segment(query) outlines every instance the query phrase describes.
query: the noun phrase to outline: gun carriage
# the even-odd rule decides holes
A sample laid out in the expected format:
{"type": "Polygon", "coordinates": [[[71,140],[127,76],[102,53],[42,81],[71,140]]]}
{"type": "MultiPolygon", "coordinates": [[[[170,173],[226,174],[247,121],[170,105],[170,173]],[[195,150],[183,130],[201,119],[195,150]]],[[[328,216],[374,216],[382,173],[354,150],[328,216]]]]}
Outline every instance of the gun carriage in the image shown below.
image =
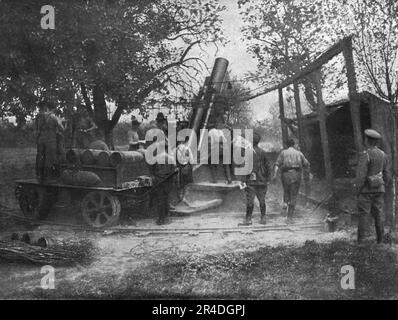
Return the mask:
{"type": "Polygon", "coordinates": [[[58,181],[46,181],[40,182],[36,179],[16,181],[16,196],[23,214],[28,218],[39,220],[46,219],[51,209],[55,206],[69,206],[76,204],[85,223],[94,228],[110,227],[118,222],[123,208],[131,208],[130,212],[144,211],[149,201],[149,192],[152,187],[152,181],[148,174],[148,167],[145,161],[145,151],[136,152],[132,151],[124,152],[119,151],[113,152],[94,150],[71,149],[66,154],[66,162],[62,166],[62,173],[58,181]]]}

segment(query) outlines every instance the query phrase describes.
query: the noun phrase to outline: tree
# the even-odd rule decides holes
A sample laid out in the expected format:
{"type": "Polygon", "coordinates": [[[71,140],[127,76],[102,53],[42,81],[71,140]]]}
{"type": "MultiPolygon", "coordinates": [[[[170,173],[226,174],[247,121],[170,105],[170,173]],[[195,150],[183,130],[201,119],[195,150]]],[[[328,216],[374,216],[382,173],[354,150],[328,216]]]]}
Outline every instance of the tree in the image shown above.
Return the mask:
{"type": "Polygon", "coordinates": [[[272,143],[274,149],[279,151],[281,147],[282,149],[282,144],[280,143],[281,129],[279,115],[279,107],[278,102],[270,106],[269,112],[271,115],[271,117],[268,117],[262,120],[257,121],[254,125],[255,130],[262,136],[267,143],[272,143]]]}
{"type": "MultiPolygon", "coordinates": [[[[270,87],[298,72],[317,56],[329,47],[336,41],[336,37],[332,37],[322,22],[323,17],[320,13],[321,1],[298,0],[239,0],[244,25],[243,32],[248,42],[248,51],[259,61],[258,66],[259,70],[257,76],[262,77],[264,85],[268,83],[270,87]]],[[[301,79],[306,98],[313,111],[317,108],[314,80],[312,75],[301,79]]],[[[340,87],[342,82],[333,77],[325,87],[332,91],[340,87]]],[[[337,60],[327,69],[335,75],[341,75],[341,65],[339,68],[337,60]]]]}
{"type": "Polygon", "coordinates": [[[225,117],[227,124],[232,127],[249,127],[252,123],[252,110],[249,103],[246,101],[249,96],[250,89],[245,86],[243,82],[239,81],[235,76],[230,78],[229,73],[225,79],[230,79],[225,82],[224,90],[222,91],[222,95],[225,99],[227,105],[225,117]]]}
{"type": "MultiPolygon", "coordinates": [[[[55,8],[55,30],[41,30],[40,25],[40,8],[43,2],[38,0],[15,1],[5,0],[0,2],[1,21],[0,30],[2,41],[0,48],[0,87],[2,95],[7,98],[2,101],[16,101],[25,115],[31,114],[35,111],[34,104],[39,97],[48,96],[67,107],[73,105],[75,100],[83,101],[89,113],[103,133],[108,144],[112,144],[111,132],[123,113],[135,109],[145,108],[145,101],[159,93],[167,95],[171,91],[184,93],[195,87],[202,72],[206,70],[205,63],[198,57],[192,55],[192,50],[203,45],[222,42],[219,13],[224,9],[213,0],[193,0],[189,4],[181,0],[171,2],[164,0],[119,0],[69,1],[55,0],[51,3],[55,8]],[[111,102],[116,105],[114,113],[109,118],[107,104],[111,102]]],[[[5,111],[11,115],[14,110],[7,107],[5,111]]]]}
{"type": "MultiPolygon", "coordinates": [[[[373,87],[371,91],[375,92],[380,98],[389,102],[391,115],[392,139],[392,143],[391,148],[394,174],[393,185],[394,199],[393,220],[395,220],[397,210],[396,203],[397,177],[398,173],[397,154],[397,117],[396,112],[398,100],[398,3],[393,0],[377,0],[373,1],[363,0],[362,1],[356,0],[346,4],[346,8],[353,18],[353,23],[343,26],[341,32],[346,33],[350,32],[356,34],[356,39],[354,47],[359,64],[365,69],[366,78],[369,84],[373,87]]],[[[392,226],[395,227],[396,220],[392,222],[392,226]]]]}
{"type": "Polygon", "coordinates": [[[379,97],[390,102],[393,107],[398,101],[398,14],[398,2],[391,0],[378,0],[374,1],[362,0],[363,1],[355,0],[345,4],[344,9],[349,12],[352,19],[348,24],[342,25],[339,31],[343,34],[356,34],[354,48],[358,61],[358,66],[363,67],[367,77],[367,83],[379,97]]]}

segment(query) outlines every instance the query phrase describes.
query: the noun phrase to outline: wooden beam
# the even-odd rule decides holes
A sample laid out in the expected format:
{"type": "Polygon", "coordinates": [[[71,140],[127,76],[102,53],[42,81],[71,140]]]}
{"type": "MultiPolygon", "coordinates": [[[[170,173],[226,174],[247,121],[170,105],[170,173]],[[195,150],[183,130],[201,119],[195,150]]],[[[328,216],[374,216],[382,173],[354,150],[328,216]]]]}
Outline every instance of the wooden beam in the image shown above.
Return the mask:
{"type": "Polygon", "coordinates": [[[321,139],[323,154],[326,177],[330,190],[334,193],[334,183],[332,166],[331,162],[329,144],[327,128],[326,108],[324,103],[322,90],[321,79],[321,75],[320,71],[317,72],[315,72],[315,83],[317,95],[318,109],[318,115],[320,130],[321,139]]]}
{"type": "Polygon", "coordinates": [[[348,86],[350,105],[350,109],[353,128],[354,139],[356,150],[358,155],[363,149],[362,134],[361,130],[360,109],[360,101],[357,90],[357,81],[354,61],[352,43],[352,38],[342,40],[342,44],[343,54],[345,59],[346,69],[346,73],[348,81],[348,86]]]}
{"type": "Polygon", "coordinates": [[[288,132],[286,124],[285,116],[284,101],[283,94],[283,90],[282,88],[278,90],[279,94],[279,107],[281,124],[282,136],[282,141],[284,146],[286,145],[288,138],[288,132]]]}
{"type": "Polygon", "coordinates": [[[315,60],[300,71],[295,74],[281,83],[277,85],[267,89],[261,93],[258,94],[245,99],[244,101],[248,101],[269,93],[276,90],[287,87],[288,86],[294,84],[294,82],[310,74],[315,72],[343,51],[343,43],[346,41],[352,41],[352,36],[348,36],[350,37],[345,38],[331,47],[315,60]]]}
{"type": "Polygon", "coordinates": [[[300,94],[299,85],[297,81],[295,81],[293,85],[294,85],[294,96],[295,102],[296,114],[298,125],[298,135],[300,148],[303,153],[306,154],[306,150],[304,134],[304,130],[302,116],[302,111],[301,107],[300,94]]]}
{"type": "Polygon", "coordinates": [[[297,138],[299,138],[298,131],[299,130],[294,127],[294,122],[289,119],[286,119],[285,117],[285,122],[288,129],[290,130],[291,134],[292,135],[296,137],[297,138]]]}

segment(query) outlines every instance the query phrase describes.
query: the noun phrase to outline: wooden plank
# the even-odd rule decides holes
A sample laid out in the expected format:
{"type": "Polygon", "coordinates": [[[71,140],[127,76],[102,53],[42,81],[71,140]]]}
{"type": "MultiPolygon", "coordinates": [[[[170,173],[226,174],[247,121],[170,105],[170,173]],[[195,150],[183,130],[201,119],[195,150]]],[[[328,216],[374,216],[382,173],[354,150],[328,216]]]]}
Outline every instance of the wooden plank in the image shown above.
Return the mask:
{"type": "Polygon", "coordinates": [[[276,90],[287,87],[288,86],[294,84],[294,82],[314,72],[319,69],[325,64],[327,63],[343,51],[343,47],[342,43],[345,41],[351,40],[353,36],[350,36],[337,43],[327,50],[321,56],[291,77],[285,80],[281,83],[263,91],[263,92],[247,98],[242,101],[248,101],[269,93],[276,90]]]}
{"type": "Polygon", "coordinates": [[[326,118],[326,109],[323,97],[321,82],[321,76],[320,71],[315,73],[315,82],[317,95],[318,109],[318,116],[320,129],[322,148],[323,150],[326,179],[331,190],[333,194],[335,189],[334,187],[334,183],[332,167],[330,155],[329,143],[328,138],[326,118]]]}
{"type": "Polygon", "coordinates": [[[288,138],[288,132],[286,124],[285,116],[284,101],[283,94],[283,90],[281,87],[278,91],[279,95],[279,107],[281,124],[282,136],[282,141],[284,146],[286,145],[288,138]]]}
{"type": "Polygon", "coordinates": [[[342,41],[342,48],[346,66],[346,73],[348,81],[348,86],[350,105],[350,109],[353,128],[355,146],[358,155],[363,149],[362,135],[361,131],[360,110],[360,101],[359,96],[357,90],[357,81],[354,61],[352,43],[352,38],[347,38],[342,41]]]}
{"type": "Polygon", "coordinates": [[[295,102],[296,114],[298,125],[298,135],[300,148],[303,153],[307,155],[306,150],[304,132],[301,104],[300,97],[300,93],[299,86],[297,81],[295,81],[294,84],[294,96],[295,102]]]}

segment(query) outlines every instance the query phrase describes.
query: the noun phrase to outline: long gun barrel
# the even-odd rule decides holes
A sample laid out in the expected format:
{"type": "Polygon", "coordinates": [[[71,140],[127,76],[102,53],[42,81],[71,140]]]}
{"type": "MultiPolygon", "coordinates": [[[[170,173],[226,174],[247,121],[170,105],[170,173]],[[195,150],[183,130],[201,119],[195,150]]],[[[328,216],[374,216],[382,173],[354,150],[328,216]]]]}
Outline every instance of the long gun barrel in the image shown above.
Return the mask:
{"type": "Polygon", "coordinates": [[[194,114],[194,119],[191,126],[192,132],[191,136],[189,140],[189,146],[192,150],[193,143],[198,141],[194,140],[193,134],[197,137],[200,131],[201,127],[206,129],[210,115],[211,114],[213,101],[216,96],[220,94],[223,86],[223,82],[225,78],[229,63],[227,59],[221,58],[217,58],[216,60],[210,77],[206,79],[201,99],[196,107],[196,111],[194,114]]]}

